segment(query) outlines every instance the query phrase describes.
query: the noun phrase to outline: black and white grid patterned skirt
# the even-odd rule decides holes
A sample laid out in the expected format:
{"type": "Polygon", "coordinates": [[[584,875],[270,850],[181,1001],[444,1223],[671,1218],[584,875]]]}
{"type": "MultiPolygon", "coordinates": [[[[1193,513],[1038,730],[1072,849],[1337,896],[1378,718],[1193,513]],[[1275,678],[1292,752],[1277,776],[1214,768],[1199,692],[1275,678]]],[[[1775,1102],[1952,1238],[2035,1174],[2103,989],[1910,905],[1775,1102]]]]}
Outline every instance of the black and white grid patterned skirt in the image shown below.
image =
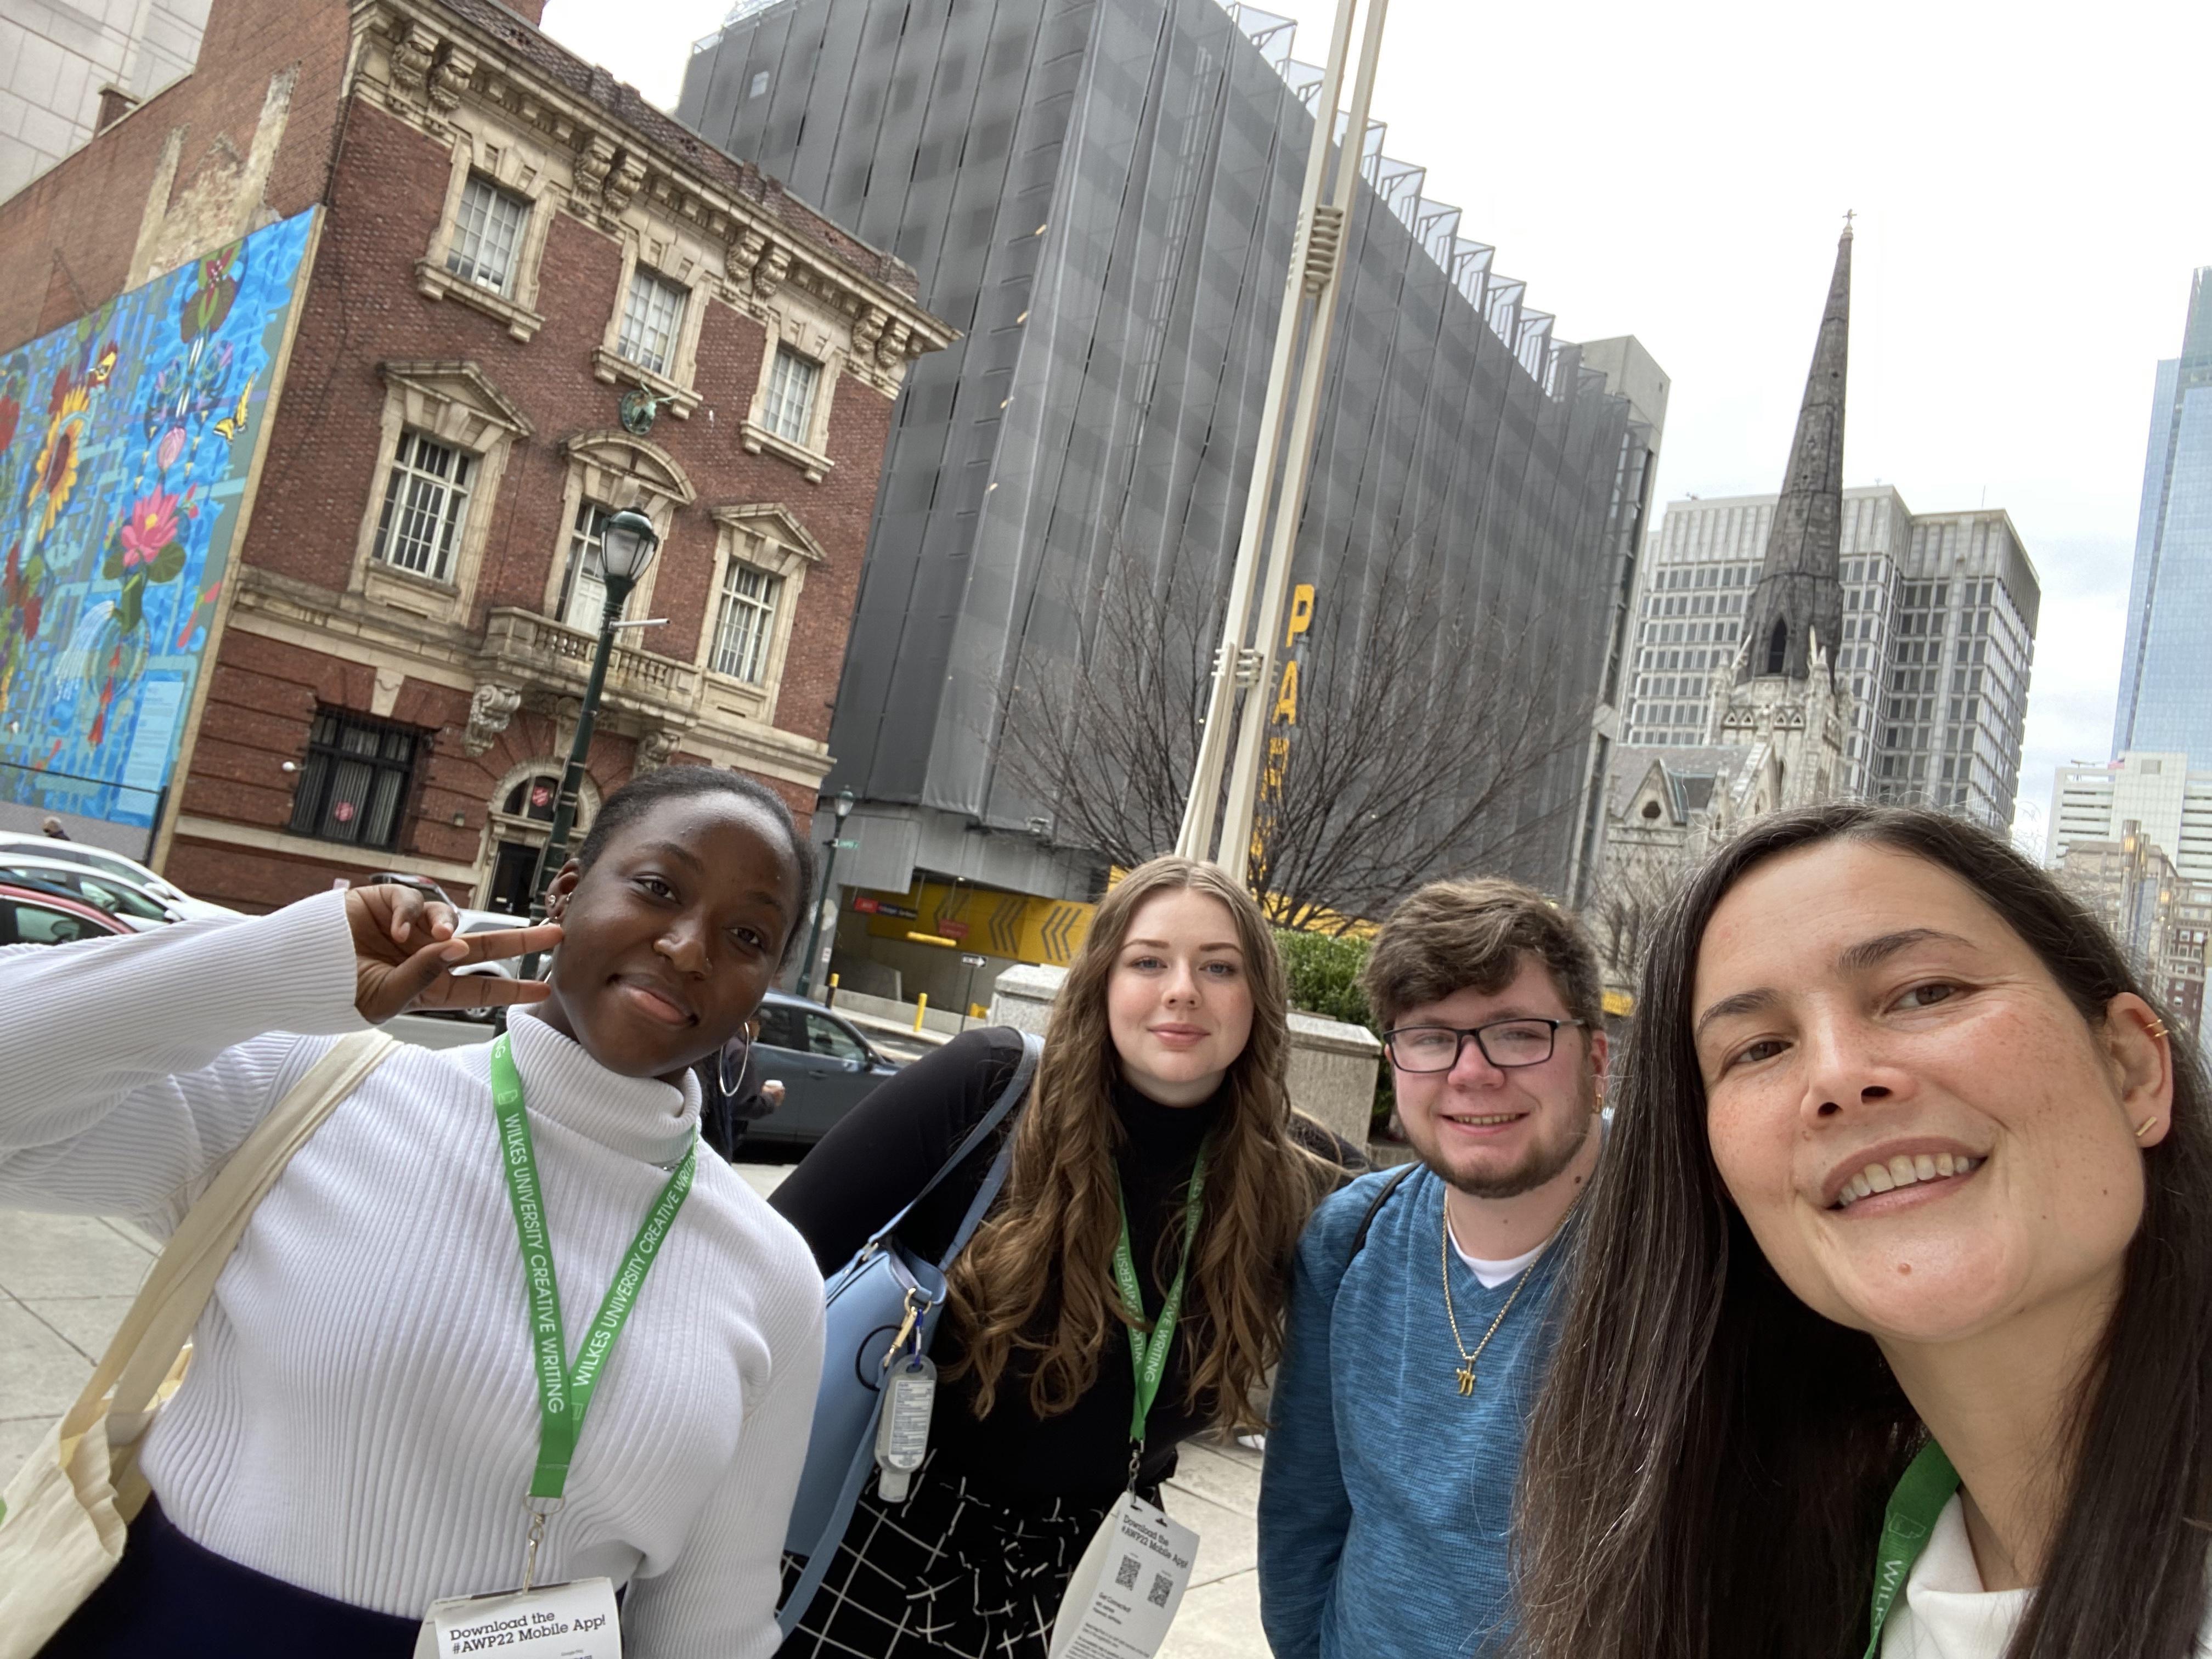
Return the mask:
{"type": "MultiPolygon", "coordinates": [[[[1020,1507],[976,1494],[963,1474],[937,1475],[926,1465],[906,1501],[887,1504],[865,1490],[817,1595],[777,1659],[923,1659],[924,1656],[956,1656],[957,1659],[1045,1659],[1060,1601],[1073,1569],[1109,1506],[1052,1500],[1020,1507]]],[[[799,1576],[794,1558],[785,1558],[786,1593],[799,1576]]]]}

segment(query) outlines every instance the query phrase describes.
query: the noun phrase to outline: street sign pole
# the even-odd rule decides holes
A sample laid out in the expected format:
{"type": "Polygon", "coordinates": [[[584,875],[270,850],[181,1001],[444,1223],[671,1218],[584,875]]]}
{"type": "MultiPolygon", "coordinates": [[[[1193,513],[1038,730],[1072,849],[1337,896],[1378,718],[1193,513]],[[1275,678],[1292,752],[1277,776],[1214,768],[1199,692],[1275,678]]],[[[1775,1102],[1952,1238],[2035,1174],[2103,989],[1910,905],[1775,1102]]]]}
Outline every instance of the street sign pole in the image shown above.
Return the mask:
{"type": "Polygon", "coordinates": [[[969,1012],[974,1005],[972,994],[975,971],[987,963],[988,958],[983,956],[971,953],[963,953],[963,959],[969,969],[959,1029],[964,1032],[969,1012]]]}

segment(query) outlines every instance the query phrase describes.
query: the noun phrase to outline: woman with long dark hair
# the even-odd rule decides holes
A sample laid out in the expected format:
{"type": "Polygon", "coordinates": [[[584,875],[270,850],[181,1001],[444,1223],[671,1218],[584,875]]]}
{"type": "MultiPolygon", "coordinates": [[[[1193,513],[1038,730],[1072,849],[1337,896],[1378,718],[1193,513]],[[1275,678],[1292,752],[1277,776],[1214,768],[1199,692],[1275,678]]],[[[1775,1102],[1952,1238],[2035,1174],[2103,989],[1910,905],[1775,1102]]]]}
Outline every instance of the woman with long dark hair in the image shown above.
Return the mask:
{"type": "Polygon", "coordinates": [[[123,939],[0,951],[0,1204],[129,1216],[166,1235],[264,1117],[337,1042],[410,1008],[521,1004],[498,1042],[447,1050],[394,1047],[292,1158],[246,1227],[196,1328],[191,1370],[140,1445],[152,1499],[132,1523],[119,1565],[46,1648],[57,1659],[299,1652],[325,1659],[405,1659],[434,1602],[578,1579],[611,1620],[616,1587],[630,1656],[771,1653],[781,1548],[820,1376],[822,1286],[801,1243],[720,1159],[696,1152],[701,1092],[691,1068],[750,1019],[810,904],[810,860],[789,812],[765,787],[727,771],[671,767],[617,791],[551,886],[549,926],[455,938],[452,913],[395,885],[324,892],[265,916],[181,925],[123,939]],[[453,974],[454,968],[557,945],[544,982],[453,974]]]}
{"type": "Polygon", "coordinates": [[[2212,1522],[2212,1138],[2201,1070],[2107,933],[2049,875],[1981,828],[1928,811],[1839,804],[1759,819],[1701,868],[1663,921],[1648,957],[1607,1161],[1586,1205],[1565,1327],[1523,1464],[1521,1579],[1525,1651],[1541,1659],[2077,1659],[2090,1654],[2182,1659],[2205,1640],[2207,1522],[2212,1522]]]}
{"type": "MultiPolygon", "coordinates": [[[[1061,1595],[1084,1545],[1127,1488],[1155,1503],[1182,1440],[1201,1430],[1258,1427],[1253,1399],[1279,1352],[1289,1266],[1302,1226],[1333,1171],[1294,1140],[1285,1079],[1288,1042],[1285,975],[1263,916],[1240,885],[1208,864],[1164,857],[1127,874],[1103,902],[1054,1005],[1035,1082],[1013,1127],[1007,1182],[949,1275],[950,1301],[934,1355],[945,1386],[931,1418],[929,1459],[903,1498],[865,1491],[826,1579],[783,1652],[795,1659],[854,1654],[1044,1659],[1061,1595]],[[1140,1438],[1133,1435],[1133,1330],[1170,1340],[1140,1438]],[[1121,1244],[1144,1306],[1133,1310],[1116,1282],[1121,1244]],[[1179,1293],[1179,1318],[1162,1317],[1179,1293]]],[[[773,1197],[830,1273],[913,1200],[1006,1088],[1023,1051],[1019,1033],[998,1028],[965,1034],[874,1091],[823,1139],[773,1197]]],[[[923,1200],[901,1231],[905,1243],[932,1260],[951,1238],[998,1152],[988,1139],[923,1200]]]]}

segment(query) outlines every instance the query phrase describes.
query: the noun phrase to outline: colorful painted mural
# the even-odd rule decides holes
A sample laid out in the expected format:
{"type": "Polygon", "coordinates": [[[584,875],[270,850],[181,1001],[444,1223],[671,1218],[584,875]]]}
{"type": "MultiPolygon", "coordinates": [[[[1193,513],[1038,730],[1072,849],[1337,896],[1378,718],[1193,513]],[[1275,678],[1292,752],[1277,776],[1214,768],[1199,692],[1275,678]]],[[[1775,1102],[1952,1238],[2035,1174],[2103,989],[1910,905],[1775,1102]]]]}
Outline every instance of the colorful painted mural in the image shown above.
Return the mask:
{"type": "Polygon", "coordinates": [[[235,533],[289,319],[307,267],[313,210],[228,244],[0,358],[0,800],[150,827],[169,781],[223,585],[231,573],[235,533]]]}

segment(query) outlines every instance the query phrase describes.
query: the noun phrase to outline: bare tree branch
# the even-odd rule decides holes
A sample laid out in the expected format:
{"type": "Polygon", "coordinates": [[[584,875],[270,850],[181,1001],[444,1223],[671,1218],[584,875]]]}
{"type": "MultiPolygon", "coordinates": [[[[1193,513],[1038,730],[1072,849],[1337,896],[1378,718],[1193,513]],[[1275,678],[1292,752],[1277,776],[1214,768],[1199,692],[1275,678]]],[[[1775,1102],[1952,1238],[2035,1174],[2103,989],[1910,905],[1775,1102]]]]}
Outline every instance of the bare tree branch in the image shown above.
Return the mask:
{"type": "MultiPolygon", "coordinates": [[[[1571,792],[1540,787],[1549,771],[1587,742],[1589,702],[1564,686],[1555,629],[1541,618],[1510,634],[1447,598],[1437,556],[1399,552],[1341,592],[1323,592],[1300,653],[1296,725],[1278,724],[1248,877],[1291,926],[1337,929],[1379,915],[1413,884],[1444,873],[1541,866],[1571,826],[1571,792]]],[[[1158,581],[1134,558],[1117,555],[1076,612],[1093,618],[1093,635],[1080,659],[1020,674],[1001,729],[1001,763],[1024,793],[1053,806],[1053,838],[1132,866],[1174,845],[1197,750],[1222,599],[1206,577],[1183,564],[1158,581]]],[[[1280,680],[1248,693],[1277,702],[1280,680]]]]}

